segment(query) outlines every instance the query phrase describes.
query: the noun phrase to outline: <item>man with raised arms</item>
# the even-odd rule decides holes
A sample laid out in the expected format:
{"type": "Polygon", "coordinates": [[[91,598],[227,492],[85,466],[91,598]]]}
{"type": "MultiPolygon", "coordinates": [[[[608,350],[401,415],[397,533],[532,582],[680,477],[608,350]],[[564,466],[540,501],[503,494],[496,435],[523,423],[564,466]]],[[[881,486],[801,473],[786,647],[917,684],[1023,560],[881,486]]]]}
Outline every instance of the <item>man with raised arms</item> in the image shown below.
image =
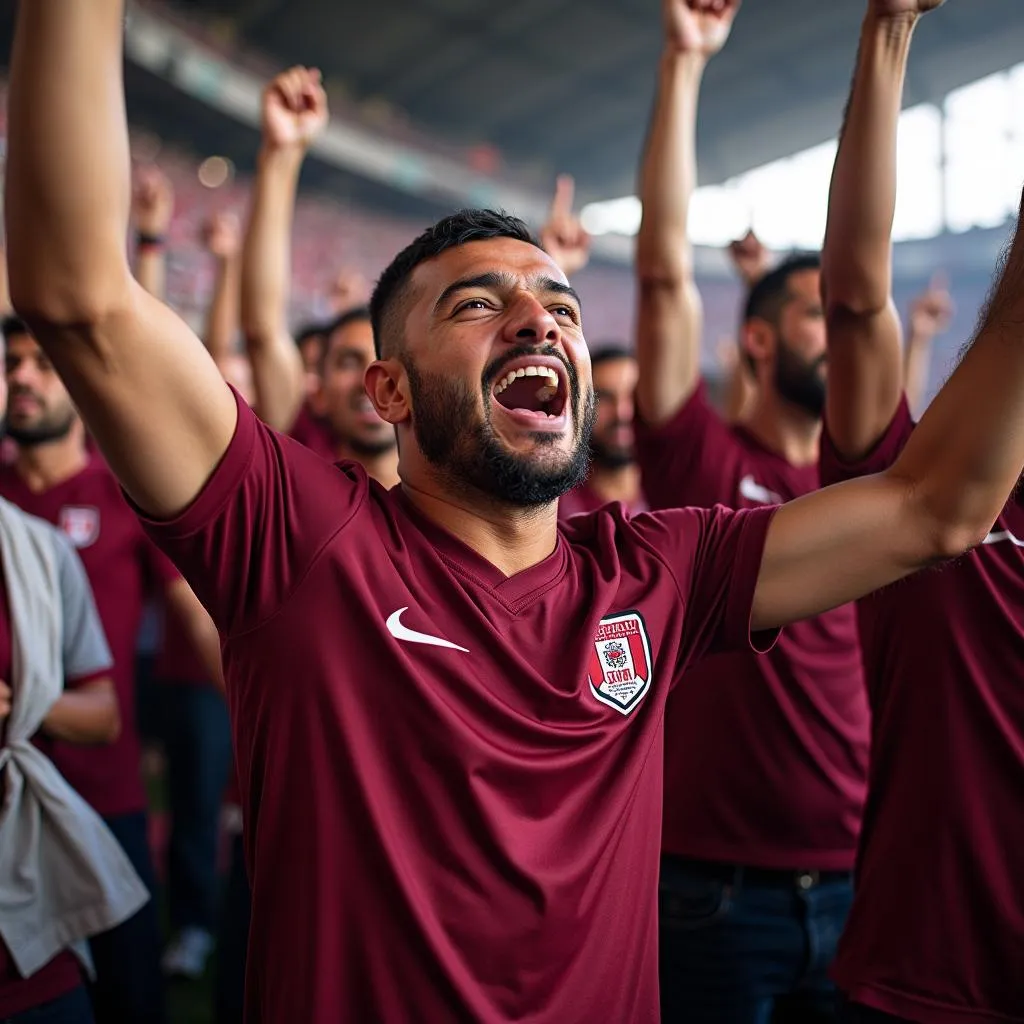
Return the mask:
{"type": "MultiPolygon", "coordinates": [[[[915,1021],[924,1024],[989,1024],[1020,1020],[1024,1009],[1024,874],[1020,868],[1024,811],[1024,494],[1019,487],[978,549],[940,571],[925,572],[857,603],[872,716],[872,757],[866,810],[858,855],[856,893],[834,970],[851,1022],[915,1021]]],[[[823,269],[828,329],[829,369],[822,475],[825,482],[852,479],[897,468],[931,427],[931,411],[916,426],[903,391],[901,328],[892,298],[891,234],[896,202],[897,127],[911,40],[920,17],[940,4],[939,0],[869,0],[864,21],[856,73],[832,182],[823,269]]],[[[936,401],[961,405],[961,431],[984,432],[984,405],[1001,390],[994,382],[1000,366],[1012,378],[1020,366],[1024,241],[1018,230],[976,343],[936,401]],[[975,381],[970,373],[983,350],[991,361],[991,379],[975,381]]],[[[1009,415],[990,442],[997,447],[1022,434],[1022,421],[1009,415]]],[[[960,473],[966,448],[948,451],[950,472],[960,473]]],[[[987,461],[994,454],[980,447],[976,457],[987,461]]]]}
{"type": "Polygon", "coordinates": [[[32,0],[19,8],[12,67],[6,213],[13,303],[38,334],[151,532],[191,581],[221,630],[254,891],[247,1017],[255,1022],[417,1021],[652,1022],[658,1019],[655,900],[661,818],[662,714],[668,690],[692,661],[714,650],[771,641],[773,628],[858,597],[983,540],[1024,464],[1024,422],[1024,342],[1002,332],[1024,298],[1005,289],[952,384],[937,398],[894,468],[808,497],[778,510],[679,510],[625,519],[617,506],[557,527],[557,497],[581,477],[592,411],[590,367],[577,296],[518,220],[480,210],[444,219],[403,251],[383,274],[371,303],[380,359],[367,370],[366,387],[380,415],[399,430],[401,486],[385,492],[352,463],[334,466],[265,426],[232,394],[192,331],[133,282],[124,253],[128,163],[122,72],[123,0],[32,0]]]}
{"type": "MultiPolygon", "coordinates": [[[[767,1019],[833,1020],[836,995],[828,973],[852,898],[854,857],[866,789],[869,724],[854,610],[849,604],[795,624],[763,658],[748,649],[719,653],[696,664],[667,702],[660,914],[660,972],[663,1015],[669,1020],[739,1024],[767,1019]]],[[[825,390],[826,341],[820,295],[820,260],[814,253],[789,258],[770,271],[752,235],[731,251],[749,283],[740,336],[741,354],[757,383],[741,423],[728,423],[713,407],[699,371],[703,314],[686,229],[696,174],[696,122],[700,86],[706,65],[726,42],[739,4],[734,0],[703,6],[688,0],[663,0],[665,42],[640,182],[643,217],[637,245],[638,317],[637,457],[651,508],[754,508],[793,499],[819,490],[818,449],[825,390]]]]}

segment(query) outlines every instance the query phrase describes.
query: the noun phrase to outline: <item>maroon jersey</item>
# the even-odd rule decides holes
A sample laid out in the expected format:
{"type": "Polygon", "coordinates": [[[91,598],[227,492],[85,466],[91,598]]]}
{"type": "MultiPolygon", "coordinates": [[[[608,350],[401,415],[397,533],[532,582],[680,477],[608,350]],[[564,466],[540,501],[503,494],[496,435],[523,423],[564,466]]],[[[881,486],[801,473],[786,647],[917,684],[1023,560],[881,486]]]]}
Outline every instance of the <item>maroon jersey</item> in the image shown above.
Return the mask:
{"type": "MultiPolygon", "coordinates": [[[[859,853],[855,899],[833,972],[839,985],[854,1001],[925,1024],[984,1024],[1024,1020],[1024,757],[1024,507],[1019,496],[1008,503],[985,543],[953,564],[921,573],[857,602],[873,723],[869,793],[859,853]]],[[[884,470],[895,461],[915,427],[905,401],[875,451],[859,465],[843,465],[826,437],[822,451],[822,476],[828,483],[884,470]]]]}
{"type": "Polygon", "coordinates": [[[141,620],[145,584],[153,571],[153,547],[144,534],[111,471],[99,457],[92,457],[86,467],[74,476],[39,494],[29,489],[13,465],[0,466],[0,495],[25,511],[59,526],[72,540],[85,567],[114,662],[112,676],[120,706],[121,730],[119,740],[105,746],[78,746],[62,742],[48,742],[46,752],[75,789],[101,815],[107,817],[140,811],[146,808],[146,798],[140,776],[140,742],[135,720],[135,648],[141,620]]]}
{"type": "Polygon", "coordinates": [[[658,1018],[656,902],[665,697],[690,662],[711,650],[747,645],[751,605],[771,511],[684,510],[627,519],[614,507],[563,527],[552,555],[511,578],[418,512],[398,488],[385,492],[354,463],[331,464],[265,426],[240,402],[238,430],[223,460],[195,503],[176,520],[146,527],[183,572],[221,629],[253,893],[248,985],[249,1019],[280,1024],[371,1020],[383,1024],[426,1021],[655,1022],[658,1018]]]}
{"type": "MultiPolygon", "coordinates": [[[[852,605],[791,626],[769,655],[760,658],[748,650],[708,658],[688,672],[685,685],[673,693],[667,709],[664,850],[676,855],[770,869],[852,870],[866,787],[869,721],[852,605]]],[[[732,508],[766,507],[818,489],[818,466],[795,467],[743,428],[727,426],[709,404],[703,384],[677,415],[657,431],[638,423],[637,448],[647,497],[653,508],[725,505],[732,508]]]]}
{"type": "Polygon", "coordinates": [[[333,441],[330,434],[330,430],[324,422],[313,415],[308,405],[304,403],[290,432],[291,437],[328,461],[332,462],[336,461],[333,441]]]}

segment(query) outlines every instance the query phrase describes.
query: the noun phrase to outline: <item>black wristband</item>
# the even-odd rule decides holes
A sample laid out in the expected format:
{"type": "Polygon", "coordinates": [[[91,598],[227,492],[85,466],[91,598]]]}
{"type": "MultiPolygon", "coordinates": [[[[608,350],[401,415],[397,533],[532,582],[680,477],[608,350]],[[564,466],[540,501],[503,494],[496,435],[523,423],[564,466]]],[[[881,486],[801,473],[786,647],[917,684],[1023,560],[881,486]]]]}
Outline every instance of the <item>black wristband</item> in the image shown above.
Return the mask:
{"type": "Polygon", "coordinates": [[[141,248],[157,248],[165,245],[166,239],[164,235],[152,235],[140,231],[137,234],[137,245],[141,248]]]}

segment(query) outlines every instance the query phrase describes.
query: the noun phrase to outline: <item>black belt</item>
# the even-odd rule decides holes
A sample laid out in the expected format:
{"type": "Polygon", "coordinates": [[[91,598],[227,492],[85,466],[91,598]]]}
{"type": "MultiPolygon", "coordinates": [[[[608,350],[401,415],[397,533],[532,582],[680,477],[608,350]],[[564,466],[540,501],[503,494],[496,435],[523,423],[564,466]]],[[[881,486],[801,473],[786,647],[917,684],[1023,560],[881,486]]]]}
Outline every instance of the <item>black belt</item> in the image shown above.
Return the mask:
{"type": "Polygon", "coordinates": [[[826,871],[810,869],[771,869],[688,858],[666,853],[662,855],[662,860],[683,870],[714,880],[729,884],[739,885],[743,883],[771,887],[784,887],[807,891],[823,884],[844,881],[852,881],[852,871],[826,871]]]}

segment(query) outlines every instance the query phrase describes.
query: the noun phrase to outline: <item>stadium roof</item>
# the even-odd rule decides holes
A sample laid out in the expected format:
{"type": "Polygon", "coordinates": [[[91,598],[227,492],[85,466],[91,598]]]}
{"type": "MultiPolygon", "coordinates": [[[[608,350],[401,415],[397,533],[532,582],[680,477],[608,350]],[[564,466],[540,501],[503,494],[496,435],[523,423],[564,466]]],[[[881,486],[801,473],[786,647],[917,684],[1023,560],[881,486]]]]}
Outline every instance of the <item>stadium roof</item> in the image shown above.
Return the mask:
{"type": "MultiPolygon", "coordinates": [[[[546,176],[562,170],[575,174],[584,200],[622,195],[632,191],[661,41],[658,0],[522,0],[510,5],[476,0],[378,0],[364,4],[326,0],[178,0],[180,10],[225,18],[241,40],[284,63],[317,64],[359,101],[381,99],[408,114],[413,122],[454,143],[493,143],[509,165],[540,165],[546,176]]],[[[700,124],[701,179],[710,184],[835,136],[849,81],[864,2],[860,0],[746,0],[730,43],[707,72],[700,124]]],[[[952,0],[920,27],[907,88],[907,105],[937,99],[953,88],[1018,62],[1024,52],[1024,4],[1019,0],[952,0]]]]}

